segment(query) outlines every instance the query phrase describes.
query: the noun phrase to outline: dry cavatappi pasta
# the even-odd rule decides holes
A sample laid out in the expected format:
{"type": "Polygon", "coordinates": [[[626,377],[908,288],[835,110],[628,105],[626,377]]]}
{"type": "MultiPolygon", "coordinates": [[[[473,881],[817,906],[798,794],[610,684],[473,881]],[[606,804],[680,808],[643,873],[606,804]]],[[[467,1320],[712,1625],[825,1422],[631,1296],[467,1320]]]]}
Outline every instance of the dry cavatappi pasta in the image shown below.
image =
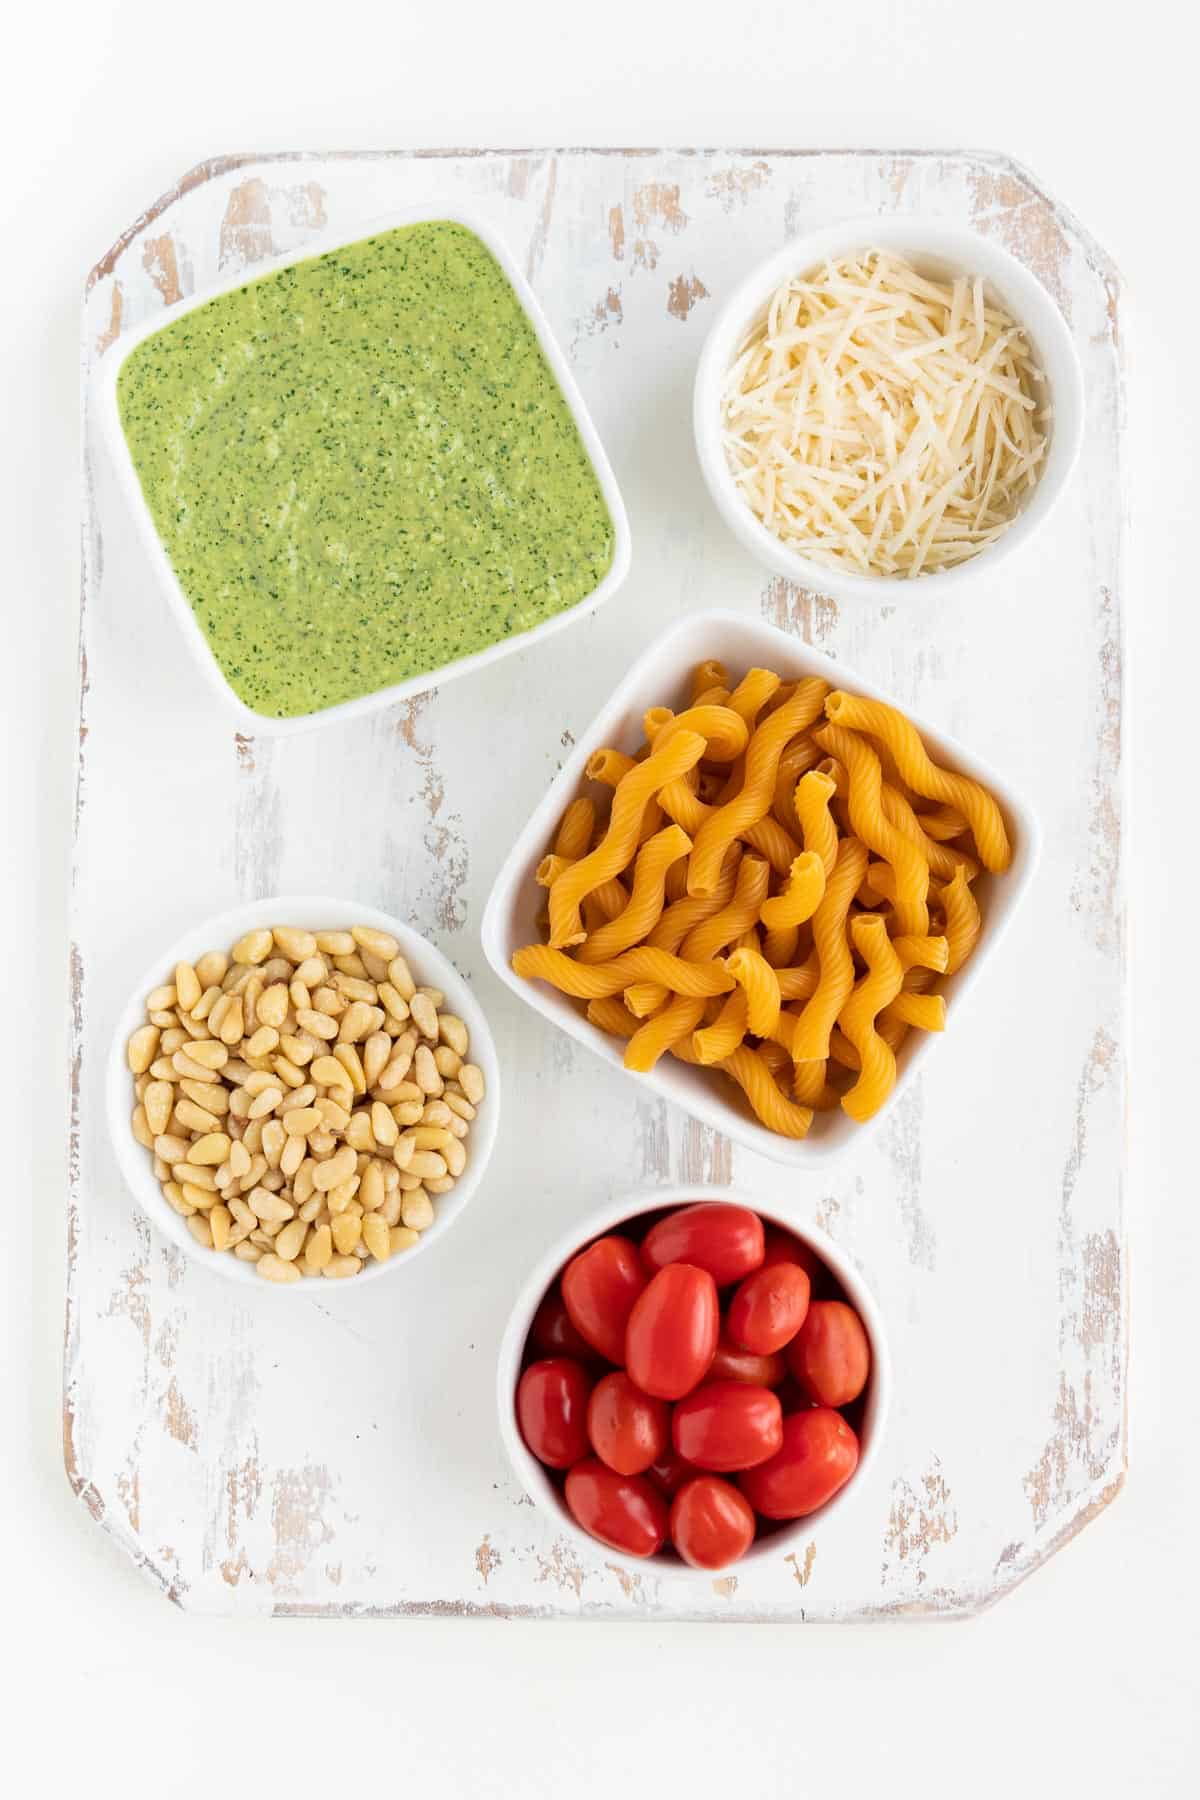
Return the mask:
{"type": "Polygon", "coordinates": [[[380,1262],[413,1246],[434,1218],[436,1197],[450,1190],[466,1168],[468,1131],[486,1090],[481,1070],[469,1061],[469,1029],[445,1009],[441,990],[417,984],[394,936],[371,927],[316,931],[279,926],[248,931],[234,946],[176,966],[172,978],[147,996],[146,1021],[130,1037],[126,1054],[134,1082],[133,1135],[150,1153],[165,1199],[201,1245],[253,1264],[264,1278],[285,1284],[309,1276],[353,1278],[369,1258],[380,1262]]]}
{"type": "Polygon", "coordinates": [[[809,678],[788,684],[772,671],[752,668],[737,682],[720,662],[706,661],[693,670],[683,711],[656,705],[644,714],[645,741],[634,755],[606,746],[588,759],[585,791],[571,802],[535,878],[546,890],[545,942],[518,949],[511,962],[518,975],[548,982],[582,1002],[593,1025],[626,1040],[625,1065],[645,1073],[666,1053],[725,1075],[766,1128],[797,1140],[807,1135],[815,1111],[839,1107],[858,1122],[878,1111],[896,1083],[896,1051],[910,1030],[944,1030],[946,1003],[934,983],[961,967],[976,946],[982,919],[971,885],[984,869],[1001,874],[1012,861],[1008,832],[997,801],[981,784],[932,762],[914,725],[898,710],[809,678]]]}

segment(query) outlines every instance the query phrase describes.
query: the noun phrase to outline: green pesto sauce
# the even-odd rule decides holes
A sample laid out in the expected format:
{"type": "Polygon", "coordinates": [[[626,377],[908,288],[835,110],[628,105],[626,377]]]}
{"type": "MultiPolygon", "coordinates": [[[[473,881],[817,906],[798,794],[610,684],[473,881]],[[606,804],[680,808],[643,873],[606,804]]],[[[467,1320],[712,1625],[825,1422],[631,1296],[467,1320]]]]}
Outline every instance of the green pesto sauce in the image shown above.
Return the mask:
{"type": "Polygon", "coordinates": [[[397,229],[273,273],[208,302],[146,339],[127,358],[117,383],[120,417],[146,501],[185,594],[223,673],[246,705],[272,718],[301,716],[431,671],[530,629],[577,604],[596,587],[612,564],[613,526],[597,479],[560,388],[509,282],[488,248],[465,226],[439,221],[397,229]]]}

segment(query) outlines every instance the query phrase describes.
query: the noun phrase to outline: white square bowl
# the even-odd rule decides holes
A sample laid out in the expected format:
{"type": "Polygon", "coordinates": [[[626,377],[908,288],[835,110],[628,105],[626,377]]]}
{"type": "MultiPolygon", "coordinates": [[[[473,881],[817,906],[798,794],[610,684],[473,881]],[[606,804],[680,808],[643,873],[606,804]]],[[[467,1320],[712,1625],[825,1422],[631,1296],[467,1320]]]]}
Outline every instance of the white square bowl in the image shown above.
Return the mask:
{"type": "MultiPolygon", "coordinates": [[[[576,1001],[543,983],[525,981],[514,973],[510,959],[516,948],[541,941],[536,921],[544,899],[534,874],[567,804],[583,787],[585,765],[595,750],[608,745],[631,752],[643,741],[642,716],[649,705],[685,705],[687,674],[696,663],[715,656],[739,674],[754,665],[776,670],[786,681],[816,675],[839,687],[894,704],[887,692],[773,626],[725,610],[697,614],[669,628],[644,652],[586,732],[534,812],[495,879],[482,922],[482,947],[493,970],[524,1002],[616,1068],[623,1068],[623,1043],[591,1025],[576,1001]]],[[[912,1030],[899,1050],[897,1081],[888,1102],[868,1121],[859,1125],[841,1110],[816,1114],[808,1138],[792,1141],[762,1127],[724,1076],[664,1056],[652,1072],[629,1076],[733,1139],[775,1161],[799,1168],[815,1166],[866,1140],[879,1127],[941,1035],[912,1030]]],[[[949,1033],[1035,874],[1041,835],[1033,813],[998,774],[948,736],[904,709],[922,736],[933,759],[986,785],[1001,804],[1013,842],[1013,864],[1004,876],[982,875],[973,888],[983,915],[983,929],[975,953],[958,973],[939,984],[950,1005],[949,1033]]]]}
{"type": "Polygon", "coordinates": [[[351,232],[330,232],[314,238],[298,250],[265,261],[202,290],[123,336],[97,367],[93,392],[97,415],[124,495],[160,584],[205,679],[236,716],[242,729],[257,735],[289,735],[365,714],[459,677],[539,641],[589,613],[616,592],[628,573],[632,548],[626,511],[611,466],[574,378],[526,277],[493,227],[472,212],[453,206],[415,208],[369,219],[351,232]],[[248,707],[229,685],[198,623],[152,518],[121,423],[116,388],[124,361],[141,342],[219,296],[330,252],[401,227],[434,221],[460,224],[477,236],[498,262],[531,324],[563,396],[599,483],[613,526],[613,557],[608,572],[592,591],[571,608],[530,629],[463,658],[366,695],[293,718],[277,719],[248,707]]]}

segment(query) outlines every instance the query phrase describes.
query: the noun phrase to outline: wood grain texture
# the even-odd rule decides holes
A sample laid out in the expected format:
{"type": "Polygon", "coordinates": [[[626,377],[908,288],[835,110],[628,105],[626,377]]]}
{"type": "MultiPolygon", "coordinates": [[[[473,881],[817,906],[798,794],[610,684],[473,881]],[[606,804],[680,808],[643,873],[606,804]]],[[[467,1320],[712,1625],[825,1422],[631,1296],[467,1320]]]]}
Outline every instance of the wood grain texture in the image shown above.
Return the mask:
{"type": "Polygon", "coordinates": [[[982,156],[886,153],[532,151],[234,158],[201,164],[132,225],[89,277],[83,323],[83,380],[122,332],[222,274],[391,209],[444,197],[484,210],[523,261],[575,369],[626,496],[636,546],[632,577],[606,609],[535,650],[369,719],[283,743],[237,735],[198,686],[90,427],[86,433],[73,997],[64,1430],[66,1470],[84,1505],[166,1595],[185,1607],[226,1613],[862,1619],[971,1613],[1010,1589],[1112,1500],[1125,1470],[1126,1265],[1123,1202],[1123,925],[1121,879],[1121,381],[1118,278],[1087,234],[1011,162],[982,156]],[[476,937],[483,902],[505,846],[639,646],[686,609],[745,607],[854,665],[996,762],[1040,807],[1048,849],[1030,900],[979,992],[877,1140],[820,1174],[792,1176],[671,1109],[522,1010],[487,973],[476,937]],[[104,1131],[100,1069],[118,1003],[149,953],[198,915],[286,888],[354,892],[430,934],[479,990],[508,1071],[505,1124],[486,1187],[442,1250],[393,1282],[291,1305],[207,1278],[159,1239],[123,1188],[104,1131]],[[619,1187],[734,1181],[820,1223],[854,1256],[881,1302],[897,1364],[897,1401],[884,1454],[856,1502],[795,1552],[700,1585],[651,1568],[634,1577],[554,1534],[508,1476],[494,1423],[493,1365],[509,1302],[544,1242],[619,1187]],[[690,378],[710,316],[745,268],[791,234],[852,214],[899,211],[970,220],[1032,266],[1065,309],[1083,360],[1090,412],[1080,474],[1038,546],[967,601],[943,605],[931,581],[900,603],[848,607],[759,573],[706,502],[689,439],[690,378]]]}

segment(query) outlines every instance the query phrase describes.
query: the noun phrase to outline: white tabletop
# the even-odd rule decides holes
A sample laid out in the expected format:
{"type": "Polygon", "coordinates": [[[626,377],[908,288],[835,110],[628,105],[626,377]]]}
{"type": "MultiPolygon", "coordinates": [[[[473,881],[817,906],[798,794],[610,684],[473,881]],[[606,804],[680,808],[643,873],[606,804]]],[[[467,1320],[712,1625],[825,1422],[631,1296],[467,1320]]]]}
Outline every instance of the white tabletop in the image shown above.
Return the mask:
{"type": "Polygon", "coordinates": [[[673,1776],[705,1794],[732,1782],[768,1794],[886,1784],[891,1792],[1182,1794],[1196,1746],[1194,1286],[1199,1239],[1187,1142],[1198,1065],[1189,1021],[1166,1013],[1189,989],[1196,862],[1190,720],[1197,634],[1184,541],[1195,497],[1194,231],[1178,202],[1191,157],[1187,45],[1172,10],[1153,3],[1122,29],[1090,10],[1016,0],[1000,14],[917,0],[880,9],[617,1],[580,14],[564,3],[429,10],[291,7],[289,23],[216,0],[182,30],[161,7],[131,0],[119,9],[64,6],[32,15],[6,135],[5,373],[9,655],[3,661],[14,826],[3,906],[16,965],[4,1055],[12,1060],[6,1266],[13,1286],[3,1399],[16,1504],[9,1506],[5,1634],[17,1653],[5,1689],[46,1793],[198,1795],[273,1779],[304,1795],[364,1776],[418,1780],[425,1795],[651,1792],[673,1776]],[[231,149],[567,143],[999,147],[1019,158],[1092,229],[1126,274],[1131,327],[1129,676],[1132,962],[1131,1222],[1133,1259],[1132,1473],[1116,1506],[992,1612],[969,1626],[779,1629],[429,1621],[323,1626],[183,1617],[142,1583],[68,1494],[57,1435],[64,1240],[66,895],[75,702],[77,297],[84,272],[138,210],[202,155],[231,149]],[[32,1283],[25,1219],[34,1212],[32,1283]]]}

